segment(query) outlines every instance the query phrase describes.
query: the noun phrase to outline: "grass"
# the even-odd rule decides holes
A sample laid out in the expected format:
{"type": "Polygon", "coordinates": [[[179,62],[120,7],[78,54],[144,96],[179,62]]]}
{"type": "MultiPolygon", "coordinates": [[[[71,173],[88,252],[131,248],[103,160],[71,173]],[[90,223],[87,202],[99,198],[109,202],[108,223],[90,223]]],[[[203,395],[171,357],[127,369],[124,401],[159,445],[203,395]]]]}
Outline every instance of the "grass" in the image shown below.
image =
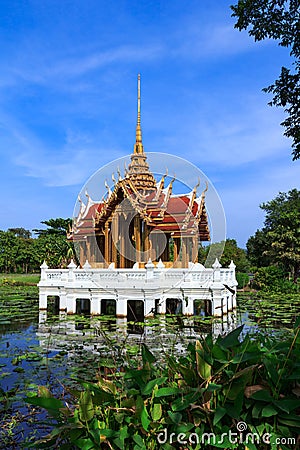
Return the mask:
{"type": "Polygon", "coordinates": [[[23,285],[35,285],[39,282],[40,278],[40,274],[9,274],[1,273],[0,276],[0,284],[2,285],[6,284],[23,285]]]}

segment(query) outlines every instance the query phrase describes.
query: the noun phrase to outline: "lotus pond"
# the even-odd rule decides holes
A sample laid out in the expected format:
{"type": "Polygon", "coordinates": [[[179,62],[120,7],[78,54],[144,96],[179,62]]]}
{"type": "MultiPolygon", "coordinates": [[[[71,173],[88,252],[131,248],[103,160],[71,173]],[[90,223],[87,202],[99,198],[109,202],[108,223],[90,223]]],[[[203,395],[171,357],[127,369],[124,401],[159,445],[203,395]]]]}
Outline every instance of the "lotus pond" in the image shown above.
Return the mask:
{"type": "Polygon", "coordinates": [[[21,448],[21,444],[30,435],[41,436],[51,426],[44,413],[25,404],[23,399],[27,396],[35,395],[39,386],[47,386],[54,393],[67,396],[72,389],[78,388],[78,380],[94,381],[97,373],[107,373],[125,361],[139,357],[141,343],[146,343],[153,353],[163,359],[165,353],[183,353],[189,340],[194,340],[210,332],[215,334],[224,333],[231,330],[241,323],[245,324],[244,332],[276,333],[286,335],[300,312],[300,295],[263,294],[241,292],[238,296],[239,307],[236,313],[229,315],[222,321],[202,317],[184,318],[177,316],[150,319],[142,323],[131,323],[108,316],[102,316],[94,318],[77,316],[56,315],[50,312],[46,315],[38,312],[38,292],[36,286],[19,286],[2,284],[0,291],[0,448],[11,449],[21,448]]]}

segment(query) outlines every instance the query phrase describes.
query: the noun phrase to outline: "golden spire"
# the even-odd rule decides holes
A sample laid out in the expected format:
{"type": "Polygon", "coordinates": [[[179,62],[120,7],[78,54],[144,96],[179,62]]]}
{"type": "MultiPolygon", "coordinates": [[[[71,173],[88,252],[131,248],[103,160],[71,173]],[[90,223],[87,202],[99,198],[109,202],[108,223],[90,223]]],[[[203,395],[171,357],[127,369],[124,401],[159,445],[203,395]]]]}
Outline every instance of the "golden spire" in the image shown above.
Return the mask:
{"type": "Polygon", "coordinates": [[[139,154],[144,152],[143,149],[142,139],[141,122],[141,109],[140,104],[141,106],[140,87],[140,74],[138,74],[138,93],[137,112],[137,116],[136,135],[136,141],[134,147],[134,153],[139,154]]]}

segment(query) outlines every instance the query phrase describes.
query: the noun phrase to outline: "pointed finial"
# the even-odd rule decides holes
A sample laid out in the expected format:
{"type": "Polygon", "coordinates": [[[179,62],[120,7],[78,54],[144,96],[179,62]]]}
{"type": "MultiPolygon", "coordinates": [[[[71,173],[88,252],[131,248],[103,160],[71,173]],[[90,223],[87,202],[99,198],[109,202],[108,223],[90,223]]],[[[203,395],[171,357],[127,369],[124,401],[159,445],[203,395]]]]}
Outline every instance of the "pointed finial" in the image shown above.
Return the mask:
{"type": "Polygon", "coordinates": [[[140,74],[138,74],[138,89],[137,116],[136,135],[136,141],[134,147],[134,153],[143,153],[142,137],[141,124],[141,99],[140,80],[140,74]]]}

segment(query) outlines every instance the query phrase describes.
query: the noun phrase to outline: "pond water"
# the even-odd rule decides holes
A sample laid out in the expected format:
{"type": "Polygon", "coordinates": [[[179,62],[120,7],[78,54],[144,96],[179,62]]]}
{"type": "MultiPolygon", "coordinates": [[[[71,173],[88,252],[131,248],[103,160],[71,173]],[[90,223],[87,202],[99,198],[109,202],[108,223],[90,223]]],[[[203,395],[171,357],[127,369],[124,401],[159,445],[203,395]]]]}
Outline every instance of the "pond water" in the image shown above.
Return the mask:
{"type": "Polygon", "coordinates": [[[37,422],[44,418],[43,413],[28,407],[23,400],[26,396],[36,394],[39,385],[47,385],[54,394],[68,395],[69,389],[76,387],[79,379],[94,381],[97,372],[107,372],[121,360],[123,364],[133,358],[138,357],[141,343],[146,343],[158,358],[163,359],[165,353],[183,353],[188,342],[210,332],[214,334],[225,333],[244,322],[244,332],[287,333],[300,311],[300,295],[272,295],[265,296],[246,293],[240,293],[238,297],[239,307],[236,312],[218,320],[213,320],[201,316],[185,318],[179,316],[159,317],[147,320],[143,323],[134,323],[108,316],[91,317],[46,314],[38,312],[38,292],[35,286],[18,287],[7,286],[0,289],[0,448],[15,449],[34,431],[35,436],[44,435],[48,424],[43,427],[37,426],[37,422]]]}

